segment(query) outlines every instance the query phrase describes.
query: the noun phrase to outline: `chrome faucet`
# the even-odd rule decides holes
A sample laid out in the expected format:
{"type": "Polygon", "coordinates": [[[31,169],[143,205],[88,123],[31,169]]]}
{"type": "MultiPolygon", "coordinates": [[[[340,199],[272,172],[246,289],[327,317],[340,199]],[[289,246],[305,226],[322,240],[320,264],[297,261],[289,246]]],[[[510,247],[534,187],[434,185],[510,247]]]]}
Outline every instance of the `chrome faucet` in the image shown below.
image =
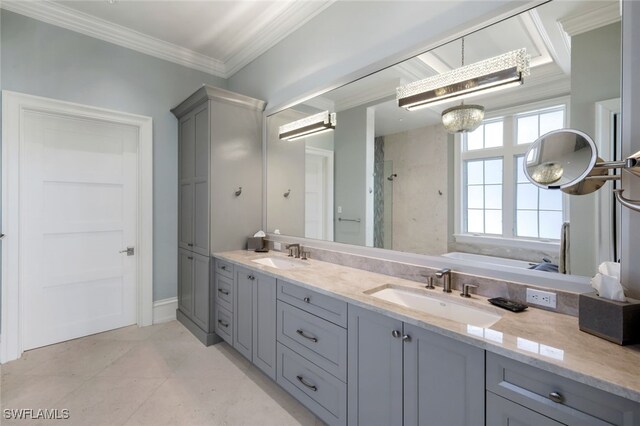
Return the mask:
{"type": "Polygon", "coordinates": [[[437,271],[435,274],[437,278],[442,278],[443,280],[443,292],[451,293],[451,269],[447,268],[437,271]]]}
{"type": "Polygon", "coordinates": [[[294,257],[294,256],[293,252],[295,248],[295,258],[300,258],[300,252],[301,248],[299,243],[296,243],[292,244],[286,245],[286,249],[290,250],[289,251],[289,253],[288,257],[294,257]]]}

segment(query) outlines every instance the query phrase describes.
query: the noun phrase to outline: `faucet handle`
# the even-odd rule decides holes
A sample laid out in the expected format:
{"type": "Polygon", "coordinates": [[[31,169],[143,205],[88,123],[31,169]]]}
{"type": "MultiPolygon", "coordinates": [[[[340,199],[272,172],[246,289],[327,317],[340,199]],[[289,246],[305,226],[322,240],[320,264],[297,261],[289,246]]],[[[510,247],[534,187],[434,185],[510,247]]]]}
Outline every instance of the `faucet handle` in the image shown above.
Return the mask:
{"type": "Polygon", "coordinates": [[[303,251],[305,250],[301,251],[301,260],[308,260],[309,256],[310,258],[310,252],[308,251],[303,251]]]}
{"type": "Polygon", "coordinates": [[[435,289],[435,286],[433,284],[433,278],[432,276],[428,276],[427,279],[427,285],[424,287],[427,289],[435,289]]]}
{"type": "Polygon", "coordinates": [[[477,285],[469,284],[463,284],[463,290],[461,294],[460,294],[462,297],[469,298],[471,297],[470,293],[470,289],[475,288],[473,289],[477,289],[479,287],[477,285]]]}

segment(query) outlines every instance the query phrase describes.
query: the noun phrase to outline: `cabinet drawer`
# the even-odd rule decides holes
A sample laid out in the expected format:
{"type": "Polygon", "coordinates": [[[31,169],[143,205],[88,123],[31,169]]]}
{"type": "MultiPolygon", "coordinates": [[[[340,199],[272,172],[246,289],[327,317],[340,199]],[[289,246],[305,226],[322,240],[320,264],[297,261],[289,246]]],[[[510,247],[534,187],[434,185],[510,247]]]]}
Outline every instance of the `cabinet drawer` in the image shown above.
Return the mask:
{"type": "Polygon", "coordinates": [[[215,277],[215,294],[216,302],[221,306],[228,310],[229,312],[233,312],[233,280],[226,277],[216,272],[215,277]]]}
{"type": "Polygon", "coordinates": [[[296,285],[278,280],[277,283],[277,298],[292,305],[346,328],[347,324],[347,303],[339,300],[332,297],[323,295],[296,285]]]}
{"type": "Polygon", "coordinates": [[[347,334],[346,330],[334,324],[281,301],[277,301],[277,308],[278,315],[277,322],[277,340],[338,378],[346,383],[347,367],[347,334]]]}
{"type": "Polygon", "coordinates": [[[529,409],[494,394],[490,392],[486,392],[486,401],[487,405],[486,414],[486,426],[509,426],[513,425],[526,426],[562,426],[562,424],[529,409]]]}
{"type": "Polygon", "coordinates": [[[217,303],[215,311],[215,332],[229,344],[233,346],[233,317],[231,313],[217,303]]]}
{"type": "Polygon", "coordinates": [[[234,267],[232,263],[216,258],[216,268],[215,272],[220,274],[232,280],[233,280],[234,272],[234,267]]]}
{"type": "Polygon", "coordinates": [[[331,375],[283,345],[279,343],[277,349],[277,382],[295,398],[307,407],[322,420],[331,425],[345,425],[347,404],[346,384],[331,375]]]}
{"type": "Polygon", "coordinates": [[[640,425],[640,404],[556,375],[522,363],[488,352],[486,364],[486,382],[487,390],[563,423],[570,425],[600,425],[609,424],[631,426],[640,425]]]}

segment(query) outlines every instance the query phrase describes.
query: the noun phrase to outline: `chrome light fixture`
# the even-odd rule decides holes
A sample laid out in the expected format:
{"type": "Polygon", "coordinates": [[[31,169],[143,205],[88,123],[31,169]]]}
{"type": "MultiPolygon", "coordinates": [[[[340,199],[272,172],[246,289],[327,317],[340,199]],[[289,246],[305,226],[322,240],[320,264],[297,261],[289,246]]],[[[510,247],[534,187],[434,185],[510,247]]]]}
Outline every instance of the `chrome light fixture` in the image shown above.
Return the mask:
{"type": "Polygon", "coordinates": [[[530,75],[530,57],[524,48],[516,50],[444,73],[405,85],[397,88],[397,96],[398,106],[411,110],[428,107],[447,102],[520,85],[524,82],[524,77],[530,75]]]}
{"type": "Polygon", "coordinates": [[[279,139],[283,140],[292,141],[304,138],[309,136],[334,130],[336,126],[336,113],[330,113],[327,111],[312,115],[296,121],[283,125],[279,127],[279,139]]]}

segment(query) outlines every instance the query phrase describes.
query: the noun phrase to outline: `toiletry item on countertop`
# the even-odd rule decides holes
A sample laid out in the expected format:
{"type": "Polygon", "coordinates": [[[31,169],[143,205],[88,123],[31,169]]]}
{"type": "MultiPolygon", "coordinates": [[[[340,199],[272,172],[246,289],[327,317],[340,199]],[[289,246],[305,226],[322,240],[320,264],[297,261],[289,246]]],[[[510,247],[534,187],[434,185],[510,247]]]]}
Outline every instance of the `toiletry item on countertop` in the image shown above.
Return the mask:
{"type": "Polygon", "coordinates": [[[622,302],[626,301],[624,290],[620,282],[620,264],[615,262],[603,262],[598,268],[598,272],[591,280],[591,285],[597,292],[599,297],[611,300],[622,302]]]}
{"type": "Polygon", "coordinates": [[[625,296],[623,287],[620,282],[620,263],[604,262],[599,266],[597,275],[591,280],[592,287],[597,291],[579,295],[579,326],[580,330],[621,345],[625,345],[640,342],[640,300],[633,299],[625,296]]]}
{"type": "Polygon", "coordinates": [[[256,232],[253,237],[249,237],[247,240],[247,250],[253,250],[257,251],[264,252],[264,239],[266,235],[264,231],[260,230],[261,231],[256,232]]]}

